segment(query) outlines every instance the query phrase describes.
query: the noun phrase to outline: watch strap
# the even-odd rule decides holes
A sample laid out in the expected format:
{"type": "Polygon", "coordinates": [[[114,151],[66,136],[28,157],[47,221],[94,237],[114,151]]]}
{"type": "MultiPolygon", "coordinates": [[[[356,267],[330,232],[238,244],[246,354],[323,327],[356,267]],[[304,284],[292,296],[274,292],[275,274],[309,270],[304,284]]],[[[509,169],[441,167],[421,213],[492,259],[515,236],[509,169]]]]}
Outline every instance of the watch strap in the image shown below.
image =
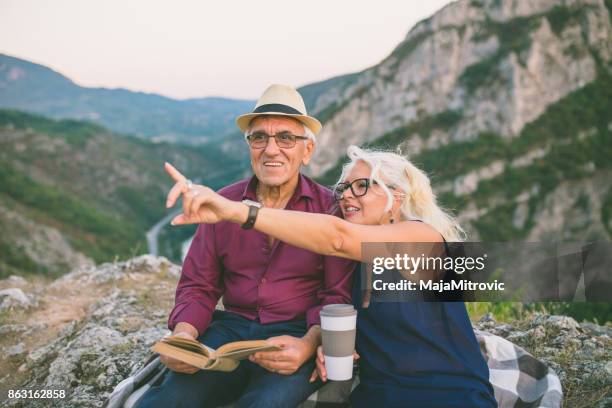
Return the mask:
{"type": "Polygon", "coordinates": [[[254,205],[249,205],[249,208],[248,217],[245,223],[240,226],[244,229],[252,229],[255,223],[256,219],[259,209],[259,207],[254,205]]]}

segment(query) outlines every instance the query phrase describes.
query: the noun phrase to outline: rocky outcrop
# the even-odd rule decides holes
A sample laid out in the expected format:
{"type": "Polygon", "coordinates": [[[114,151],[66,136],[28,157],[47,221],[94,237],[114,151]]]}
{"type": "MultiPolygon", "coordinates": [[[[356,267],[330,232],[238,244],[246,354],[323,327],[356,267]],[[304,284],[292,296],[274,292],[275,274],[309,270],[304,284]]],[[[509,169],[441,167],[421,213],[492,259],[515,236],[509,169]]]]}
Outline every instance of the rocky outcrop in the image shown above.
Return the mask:
{"type": "MultiPolygon", "coordinates": [[[[140,368],[150,353],[149,348],[155,341],[167,333],[166,320],[173,303],[174,291],[180,268],[163,258],[146,255],[125,262],[111,263],[76,270],[51,283],[11,279],[0,281],[0,288],[19,285],[21,291],[37,305],[16,307],[1,315],[0,326],[0,389],[4,397],[8,389],[66,389],[67,397],[60,402],[63,407],[99,407],[116,384],[140,368]],[[72,312],[70,316],[62,307],[62,299],[72,312]]],[[[536,314],[527,319],[508,323],[497,322],[488,314],[474,326],[501,336],[522,346],[550,365],[560,376],[569,406],[590,406],[569,403],[581,399],[600,400],[604,398],[602,392],[612,387],[612,327],[586,323],[580,324],[568,317],[536,314]]],[[[24,407],[47,406],[43,400],[13,400],[0,401],[1,406],[24,407]]],[[[46,404],[58,406],[58,400],[46,404]]]]}
{"type": "MultiPolygon", "coordinates": [[[[20,294],[36,304],[17,304],[0,316],[0,352],[2,356],[0,367],[0,388],[4,397],[9,389],[47,389],[66,390],[68,396],[60,406],[75,407],[100,406],[104,398],[115,385],[143,364],[153,343],[167,333],[166,320],[173,303],[175,286],[181,269],[164,258],[145,255],[125,262],[103,264],[97,267],[86,267],[72,272],[51,283],[20,281],[20,288],[2,289],[0,294],[8,291],[20,294]]],[[[1,406],[46,406],[45,400],[14,400],[2,401],[1,406]]],[[[15,284],[15,278],[0,281],[0,288],[15,284]]],[[[55,400],[51,405],[57,406],[59,400],[55,400]]]]}
{"type": "MultiPolygon", "coordinates": [[[[417,24],[391,54],[382,62],[346,81],[337,81],[313,100],[314,111],[327,122],[318,139],[319,149],[310,166],[312,175],[319,175],[331,168],[344,153],[348,145],[372,141],[393,130],[446,111],[457,111],[462,116],[458,122],[438,136],[438,145],[474,138],[481,132],[489,131],[507,137],[517,136],[525,125],[540,116],[550,104],[596,78],[598,62],[608,64],[612,56],[612,30],[608,10],[603,0],[542,1],[496,0],[460,0],[450,4],[429,18],[417,24]]],[[[420,152],[406,140],[411,155],[420,152]]]]}

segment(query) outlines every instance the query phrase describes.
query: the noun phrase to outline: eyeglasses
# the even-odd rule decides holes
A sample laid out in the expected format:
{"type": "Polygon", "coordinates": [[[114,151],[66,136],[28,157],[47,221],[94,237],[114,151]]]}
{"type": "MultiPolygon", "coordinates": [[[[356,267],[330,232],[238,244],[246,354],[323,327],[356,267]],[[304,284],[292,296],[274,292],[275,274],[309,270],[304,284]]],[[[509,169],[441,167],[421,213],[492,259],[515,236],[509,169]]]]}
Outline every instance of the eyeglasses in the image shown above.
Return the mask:
{"type": "Polygon", "coordinates": [[[275,135],[269,135],[265,133],[261,132],[257,132],[247,136],[248,142],[251,148],[256,149],[261,149],[266,148],[271,137],[275,138],[276,143],[278,147],[287,149],[292,148],[296,145],[297,138],[303,140],[308,139],[307,137],[294,135],[288,132],[281,132],[275,135]]]}
{"type": "MultiPolygon", "coordinates": [[[[334,197],[337,201],[341,200],[345,191],[350,188],[351,191],[354,197],[359,197],[364,196],[367,192],[371,184],[378,184],[376,180],[371,180],[368,178],[360,178],[356,179],[349,183],[345,182],[337,183],[334,187],[333,191],[334,197]]],[[[387,189],[396,190],[396,187],[387,185],[387,189]]]]}
{"type": "Polygon", "coordinates": [[[367,192],[369,188],[371,183],[377,184],[376,181],[372,181],[367,178],[360,178],[356,179],[349,183],[347,182],[343,182],[336,184],[333,191],[334,197],[337,201],[341,200],[345,191],[350,188],[353,196],[358,197],[364,196],[367,192]]]}

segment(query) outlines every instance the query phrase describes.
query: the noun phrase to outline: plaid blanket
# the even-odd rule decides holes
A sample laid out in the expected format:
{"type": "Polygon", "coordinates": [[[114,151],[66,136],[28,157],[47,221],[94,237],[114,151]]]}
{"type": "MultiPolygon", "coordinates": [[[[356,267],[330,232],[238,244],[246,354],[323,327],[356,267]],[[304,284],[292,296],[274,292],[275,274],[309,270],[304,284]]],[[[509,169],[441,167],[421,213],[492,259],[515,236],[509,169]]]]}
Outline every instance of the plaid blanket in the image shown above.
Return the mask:
{"type": "MultiPolygon", "coordinates": [[[[542,362],[518,346],[498,336],[479,330],[474,331],[490,371],[490,381],[493,387],[498,406],[502,408],[556,408],[562,405],[562,390],[560,381],[556,374],[542,362]]],[[[157,355],[151,355],[144,367],[118,384],[103,406],[105,408],[133,408],[143,394],[152,386],[161,383],[168,369],[161,363],[157,355]]],[[[357,386],[359,379],[356,374],[354,380],[341,382],[328,382],[298,407],[301,408],[342,407],[348,406],[347,402],[350,392],[357,386]]]]}

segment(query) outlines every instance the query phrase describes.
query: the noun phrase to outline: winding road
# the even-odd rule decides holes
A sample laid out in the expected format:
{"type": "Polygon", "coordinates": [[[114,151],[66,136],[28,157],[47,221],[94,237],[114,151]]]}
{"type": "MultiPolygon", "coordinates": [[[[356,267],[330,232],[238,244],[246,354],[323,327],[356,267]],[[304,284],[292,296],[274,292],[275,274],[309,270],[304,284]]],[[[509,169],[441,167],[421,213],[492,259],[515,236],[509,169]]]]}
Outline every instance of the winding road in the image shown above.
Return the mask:
{"type": "Polygon", "coordinates": [[[146,232],[146,236],[148,249],[148,253],[157,256],[159,255],[158,241],[158,237],[159,233],[164,226],[171,221],[174,217],[182,212],[182,209],[178,209],[168,214],[154,225],[153,227],[146,232]]]}

